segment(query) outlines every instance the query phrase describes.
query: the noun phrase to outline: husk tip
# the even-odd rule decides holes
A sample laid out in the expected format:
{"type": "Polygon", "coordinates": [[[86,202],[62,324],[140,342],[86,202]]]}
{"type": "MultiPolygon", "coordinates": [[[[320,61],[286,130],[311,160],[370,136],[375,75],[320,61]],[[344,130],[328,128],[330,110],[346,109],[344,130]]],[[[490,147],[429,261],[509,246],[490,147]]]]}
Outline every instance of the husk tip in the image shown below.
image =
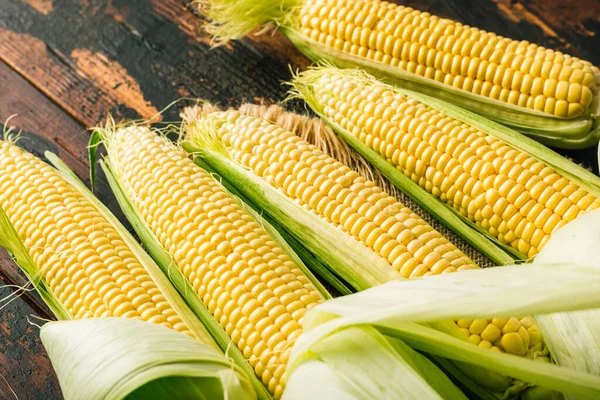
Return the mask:
{"type": "Polygon", "coordinates": [[[299,4],[299,0],[247,0],[243,1],[233,0],[196,0],[193,5],[210,19],[202,28],[213,37],[212,42],[213,47],[217,47],[230,41],[240,39],[247,35],[253,30],[262,26],[267,26],[267,29],[259,30],[258,35],[270,29],[268,25],[275,26],[287,24],[293,13],[294,8],[299,4]]]}

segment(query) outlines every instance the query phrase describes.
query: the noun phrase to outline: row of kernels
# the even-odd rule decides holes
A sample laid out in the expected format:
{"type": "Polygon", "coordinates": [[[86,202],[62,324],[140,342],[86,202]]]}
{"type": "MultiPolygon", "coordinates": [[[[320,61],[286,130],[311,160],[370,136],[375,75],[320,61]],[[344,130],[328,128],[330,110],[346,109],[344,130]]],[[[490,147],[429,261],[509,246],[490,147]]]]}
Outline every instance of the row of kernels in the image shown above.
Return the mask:
{"type": "MultiPolygon", "coordinates": [[[[397,166],[402,166],[402,171],[409,176],[415,175],[412,167],[417,165],[413,155],[419,147],[427,164],[435,166],[426,168],[425,188],[453,205],[462,213],[466,207],[468,216],[508,242],[513,242],[522,252],[534,254],[548,240],[547,236],[566,223],[559,218],[566,214],[568,220],[579,214],[580,210],[571,207],[569,201],[551,193],[540,203],[551,209],[541,213],[538,206],[532,212],[531,207],[521,210],[532,219],[529,228],[526,223],[519,225],[521,216],[515,214],[512,200],[518,203],[521,209],[530,198],[529,191],[533,187],[525,187],[525,194],[522,187],[507,177],[512,175],[518,184],[523,177],[530,185],[536,181],[523,173],[527,171],[512,161],[510,157],[540,173],[537,166],[530,157],[518,152],[497,140],[490,140],[488,145],[482,133],[474,133],[472,128],[441,118],[436,119],[441,132],[426,131],[424,121],[419,121],[417,116],[429,118],[436,114],[405,103],[400,105],[394,118],[390,122],[402,130],[427,139],[438,148],[427,156],[428,145],[421,142],[409,133],[401,134],[389,127],[387,132],[393,132],[398,140],[396,152],[393,145],[377,137],[374,131],[375,121],[363,118],[369,107],[371,111],[378,109],[378,105],[367,100],[363,100],[358,105],[363,111],[354,109],[342,100],[328,96],[326,114],[333,115],[343,108],[345,115],[336,119],[352,118],[353,132],[373,148],[386,156],[397,166]],[[491,197],[488,192],[484,197],[482,191],[502,189],[502,197],[511,199],[505,207],[497,203],[499,196],[491,197]],[[445,159],[443,152],[448,152],[464,164],[451,169],[453,159],[445,159]],[[518,233],[525,234],[527,240],[533,240],[534,248],[526,247],[526,240],[517,240],[518,233]],[[454,139],[459,137],[463,140],[472,140],[469,148],[462,147],[454,139]],[[481,209],[472,205],[484,206],[481,201],[487,197],[490,208],[481,209]],[[553,205],[562,214],[552,216],[553,205]],[[511,218],[512,223],[502,223],[504,217],[511,218]],[[474,142],[479,142],[478,148],[473,150],[474,142]],[[441,131],[451,136],[444,139],[441,131]],[[463,176],[465,170],[473,176],[463,176]],[[460,183],[457,188],[450,183],[460,183]],[[464,158],[467,153],[472,155],[464,158]],[[466,194],[461,190],[466,188],[466,194]],[[526,193],[529,198],[523,198],[526,193]]],[[[574,186],[565,179],[554,179],[555,172],[544,178],[558,184],[566,183],[556,190],[570,188],[571,192],[563,192],[564,196],[571,196],[574,186]]],[[[598,208],[598,201],[590,194],[583,196],[578,192],[579,200],[590,209],[598,208]]],[[[360,89],[353,90],[345,81],[345,90],[339,93],[348,99],[360,97],[360,89]]],[[[328,87],[342,81],[330,78],[326,80],[328,87]]],[[[423,186],[422,178],[417,176],[415,180],[423,186]]],[[[382,119],[385,112],[380,111],[382,119]]]]}

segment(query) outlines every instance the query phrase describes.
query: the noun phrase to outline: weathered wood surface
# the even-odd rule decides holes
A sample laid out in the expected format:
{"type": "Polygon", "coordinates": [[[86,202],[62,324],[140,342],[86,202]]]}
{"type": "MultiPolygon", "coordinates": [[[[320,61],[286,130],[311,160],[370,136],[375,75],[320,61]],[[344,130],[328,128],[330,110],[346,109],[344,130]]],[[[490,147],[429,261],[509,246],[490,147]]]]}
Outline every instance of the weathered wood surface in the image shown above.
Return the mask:
{"type": "MultiPolygon", "coordinates": [[[[304,68],[309,62],[279,33],[252,37],[211,50],[209,37],[198,30],[198,18],[187,8],[185,0],[1,0],[0,8],[0,122],[4,123],[12,114],[19,114],[9,123],[26,132],[22,145],[40,156],[46,149],[58,153],[81,178],[87,179],[87,128],[103,122],[108,112],[119,118],[150,118],[174,101],[183,97],[198,97],[222,105],[235,105],[245,101],[282,100],[286,90],[279,82],[290,78],[289,67],[304,68]]],[[[600,29],[600,2],[595,0],[408,0],[397,2],[514,38],[532,41],[576,55],[600,65],[597,36],[600,29]]],[[[38,328],[26,321],[52,317],[35,292],[23,292],[9,304],[0,303],[0,399],[60,399],[60,391],[53,372],[39,340],[38,328]]],[[[0,285],[24,286],[27,282],[5,252],[0,250],[0,285]]],[[[595,149],[565,153],[596,171],[595,149]]],[[[114,212],[119,212],[105,184],[102,180],[96,191],[114,212]]],[[[177,120],[177,107],[173,107],[162,115],[163,120],[177,120]]],[[[0,298],[13,294],[13,288],[2,288],[0,298]]]]}

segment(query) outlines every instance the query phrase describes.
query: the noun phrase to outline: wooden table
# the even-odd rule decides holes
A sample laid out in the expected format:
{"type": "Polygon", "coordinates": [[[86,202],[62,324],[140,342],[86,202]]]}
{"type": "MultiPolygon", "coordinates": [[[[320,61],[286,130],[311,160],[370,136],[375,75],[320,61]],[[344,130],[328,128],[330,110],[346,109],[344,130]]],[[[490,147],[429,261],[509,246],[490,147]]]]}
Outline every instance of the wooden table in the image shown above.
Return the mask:
{"type": "MultiPolygon", "coordinates": [[[[102,122],[109,112],[118,118],[148,118],[180,97],[198,97],[222,105],[237,105],[244,101],[281,100],[287,91],[279,82],[290,78],[288,64],[301,69],[309,63],[280,33],[252,37],[210,51],[210,37],[198,31],[198,18],[187,8],[184,0],[0,0],[0,122],[4,123],[12,115],[18,115],[9,122],[26,133],[20,144],[39,155],[48,149],[58,153],[81,178],[88,177],[87,145],[88,135],[86,128],[102,122]]],[[[600,0],[420,0],[400,2],[514,38],[528,40],[578,56],[600,65],[600,0]]],[[[0,293],[0,343],[0,399],[61,399],[56,377],[39,339],[40,319],[52,319],[52,315],[34,292],[3,286],[0,293]]],[[[0,285],[24,286],[26,281],[5,252],[0,250],[0,285]]],[[[566,154],[596,170],[595,148],[566,154]]],[[[105,182],[101,180],[96,193],[115,213],[119,212],[105,182]]],[[[164,114],[164,120],[177,120],[177,110],[176,106],[164,114]]]]}

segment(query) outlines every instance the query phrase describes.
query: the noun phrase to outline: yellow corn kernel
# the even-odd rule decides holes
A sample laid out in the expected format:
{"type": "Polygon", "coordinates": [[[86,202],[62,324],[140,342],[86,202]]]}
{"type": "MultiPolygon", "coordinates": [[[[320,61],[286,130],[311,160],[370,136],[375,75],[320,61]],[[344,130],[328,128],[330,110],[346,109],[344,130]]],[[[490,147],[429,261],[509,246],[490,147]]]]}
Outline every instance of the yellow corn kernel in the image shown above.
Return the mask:
{"type": "Polygon", "coordinates": [[[503,349],[507,352],[512,354],[523,355],[527,352],[527,348],[521,336],[516,332],[512,332],[506,334],[502,336],[501,342],[503,349]]]}
{"type": "Polygon", "coordinates": [[[376,0],[342,0],[324,3],[320,0],[306,0],[298,12],[297,29],[311,38],[331,47],[375,61],[387,64],[460,89],[564,118],[572,118],[582,115],[592,102],[592,93],[597,87],[594,71],[579,60],[555,51],[549,52],[540,46],[529,47],[522,42],[508,39],[445,19],[435,17],[403,6],[391,8],[384,14],[380,10],[388,8],[389,3],[376,0]]]}
{"type": "Polygon", "coordinates": [[[494,324],[493,323],[488,325],[487,325],[483,332],[480,334],[481,338],[490,342],[494,342],[500,337],[501,333],[500,329],[494,324]]]}
{"type": "Polygon", "coordinates": [[[485,330],[488,325],[488,321],[486,320],[474,320],[472,324],[470,325],[469,330],[471,334],[475,334],[479,335],[480,334],[485,330]]]}
{"type": "Polygon", "coordinates": [[[521,326],[521,322],[516,318],[515,317],[511,317],[502,328],[502,332],[505,334],[515,332],[517,332],[521,326]]]}

